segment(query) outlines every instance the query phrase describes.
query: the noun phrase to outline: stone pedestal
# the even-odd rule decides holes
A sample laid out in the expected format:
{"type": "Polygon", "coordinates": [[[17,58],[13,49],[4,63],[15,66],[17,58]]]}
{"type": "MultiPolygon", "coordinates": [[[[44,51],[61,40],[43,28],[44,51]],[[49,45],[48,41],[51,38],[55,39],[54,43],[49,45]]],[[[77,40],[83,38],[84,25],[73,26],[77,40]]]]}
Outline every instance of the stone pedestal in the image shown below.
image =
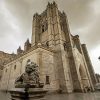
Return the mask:
{"type": "Polygon", "coordinates": [[[9,91],[11,95],[11,100],[44,100],[45,99],[44,96],[45,96],[47,91],[44,90],[40,88],[29,88],[29,90],[27,91],[24,90],[24,87],[23,89],[21,88],[16,88],[18,89],[14,89],[9,91]]]}

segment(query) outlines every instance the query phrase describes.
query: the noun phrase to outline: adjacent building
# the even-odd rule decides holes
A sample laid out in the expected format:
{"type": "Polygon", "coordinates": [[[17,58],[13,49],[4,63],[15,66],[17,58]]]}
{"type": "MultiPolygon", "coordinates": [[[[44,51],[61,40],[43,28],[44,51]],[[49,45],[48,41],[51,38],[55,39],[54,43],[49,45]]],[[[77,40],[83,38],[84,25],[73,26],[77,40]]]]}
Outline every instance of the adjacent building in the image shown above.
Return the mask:
{"type": "Polygon", "coordinates": [[[12,59],[15,57],[15,54],[9,54],[2,51],[0,51],[0,80],[1,80],[3,68],[4,66],[4,64],[6,64],[12,59]]]}

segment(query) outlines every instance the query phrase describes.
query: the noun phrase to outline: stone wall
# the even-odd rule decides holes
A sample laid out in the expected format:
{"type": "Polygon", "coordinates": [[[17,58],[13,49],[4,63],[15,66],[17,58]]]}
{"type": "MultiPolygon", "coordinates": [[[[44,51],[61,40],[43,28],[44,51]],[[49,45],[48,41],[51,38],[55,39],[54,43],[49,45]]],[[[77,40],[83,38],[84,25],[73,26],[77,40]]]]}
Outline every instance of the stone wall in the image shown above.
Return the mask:
{"type": "Polygon", "coordinates": [[[58,89],[58,84],[57,80],[56,75],[53,57],[53,52],[48,51],[40,48],[37,49],[32,51],[21,57],[20,57],[17,59],[11,62],[4,66],[3,75],[1,83],[1,90],[8,90],[14,88],[14,85],[15,79],[23,73],[24,73],[25,69],[25,66],[28,59],[29,59],[34,62],[38,64],[39,66],[39,72],[41,73],[39,73],[41,81],[45,84],[45,89],[56,90],[58,89]],[[49,77],[50,84],[46,84],[46,76],[50,76],[49,77]]]}

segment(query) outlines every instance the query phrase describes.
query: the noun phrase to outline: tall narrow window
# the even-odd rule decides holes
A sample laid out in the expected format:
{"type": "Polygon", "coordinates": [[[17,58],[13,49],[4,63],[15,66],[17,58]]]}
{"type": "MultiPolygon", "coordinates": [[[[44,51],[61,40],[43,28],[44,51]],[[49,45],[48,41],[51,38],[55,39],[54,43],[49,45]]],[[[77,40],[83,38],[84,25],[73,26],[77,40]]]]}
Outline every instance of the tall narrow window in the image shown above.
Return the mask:
{"type": "Polygon", "coordinates": [[[45,30],[45,26],[43,24],[42,26],[42,32],[46,31],[45,30]]]}
{"type": "Polygon", "coordinates": [[[50,79],[49,78],[51,77],[47,76],[46,77],[46,84],[50,84],[50,79]]]}
{"type": "Polygon", "coordinates": [[[16,64],[14,67],[14,70],[16,70],[16,64]]]}
{"type": "Polygon", "coordinates": [[[47,41],[46,44],[47,47],[49,47],[49,41],[47,41]]]}
{"type": "Polygon", "coordinates": [[[67,44],[65,43],[63,43],[64,49],[66,52],[67,48],[67,44]]]}

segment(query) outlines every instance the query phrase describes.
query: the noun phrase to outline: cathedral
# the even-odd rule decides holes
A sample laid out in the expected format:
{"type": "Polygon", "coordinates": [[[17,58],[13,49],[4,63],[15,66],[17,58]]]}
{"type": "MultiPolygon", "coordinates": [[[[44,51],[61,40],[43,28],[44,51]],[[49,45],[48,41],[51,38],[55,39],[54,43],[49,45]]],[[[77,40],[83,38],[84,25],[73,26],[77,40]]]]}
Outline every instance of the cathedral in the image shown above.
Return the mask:
{"type": "Polygon", "coordinates": [[[79,92],[94,91],[94,87],[96,83],[96,78],[95,74],[89,55],[85,44],[81,44],[80,40],[78,35],[73,36],[70,32],[68,21],[67,17],[65,13],[60,11],[57,5],[54,1],[53,3],[48,3],[46,10],[41,13],[42,14],[35,13],[33,17],[32,26],[32,31],[31,44],[29,40],[26,41],[24,45],[24,50],[22,50],[20,46],[17,50],[17,54],[12,57],[8,62],[4,64],[0,84],[0,89],[6,91],[7,91],[14,88],[15,87],[14,85],[16,78],[25,72],[25,66],[28,60],[30,59],[31,61],[36,63],[39,67],[39,69],[38,67],[40,79],[44,84],[44,89],[51,91],[59,92],[60,91],[70,93],[75,92],[79,92]]]}

